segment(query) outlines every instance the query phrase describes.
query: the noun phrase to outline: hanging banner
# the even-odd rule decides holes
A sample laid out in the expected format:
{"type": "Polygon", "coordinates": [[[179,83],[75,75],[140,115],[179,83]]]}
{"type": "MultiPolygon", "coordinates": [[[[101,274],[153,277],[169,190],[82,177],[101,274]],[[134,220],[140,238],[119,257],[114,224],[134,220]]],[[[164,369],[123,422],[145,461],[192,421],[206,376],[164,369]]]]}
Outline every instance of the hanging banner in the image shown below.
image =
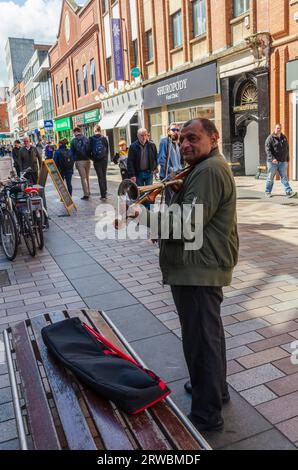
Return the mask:
{"type": "Polygon", "coordinates": [[[114,65],[115,75],[115,81],[124,81],[123,53],[122,41],[121,32],[121,20],[112,18],[111,23],[112,34],[113,46],[114,65]]]}

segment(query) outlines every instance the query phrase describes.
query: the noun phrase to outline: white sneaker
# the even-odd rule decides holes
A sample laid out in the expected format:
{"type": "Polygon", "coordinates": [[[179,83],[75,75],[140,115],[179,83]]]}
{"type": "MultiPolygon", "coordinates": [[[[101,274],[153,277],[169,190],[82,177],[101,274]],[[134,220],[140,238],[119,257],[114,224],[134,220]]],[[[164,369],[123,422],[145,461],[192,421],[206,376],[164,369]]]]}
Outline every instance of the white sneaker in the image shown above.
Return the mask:
{"type": "Polygon", "coordinates": [[[272,196],[272,194],[268,192],[265,192],[265,196],[269,198],[273,197],[272,196]]]}
{"type": "Polygon", "coordinates": [[[291,198],[297,196],[297,192],[291,191],[289,194],[288,192],[286,196],[289,198],[291,198]]]}

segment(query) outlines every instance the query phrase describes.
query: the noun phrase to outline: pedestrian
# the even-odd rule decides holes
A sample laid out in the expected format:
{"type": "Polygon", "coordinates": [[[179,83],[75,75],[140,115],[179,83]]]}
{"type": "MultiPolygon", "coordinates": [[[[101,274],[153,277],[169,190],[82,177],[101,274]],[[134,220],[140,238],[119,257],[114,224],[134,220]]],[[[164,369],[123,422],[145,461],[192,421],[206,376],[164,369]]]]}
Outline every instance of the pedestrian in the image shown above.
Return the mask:
{"type": "MultiPolygon", "coordinates": [[[[180,128],[179,124],[175,123],[171,123],[168,129],[168,133],[167,137],[162,138],[160,142],[158,157],[158,163],[160,167],[159,171],[161,180],[167,177],[172,173],[182,169],[180,148],[179,145],[180,128]]],[[[173,192],[169,187],[165,191],[165,203],[169,206],[173,192]]]]}
{"type": "Polygon", "coordinates": [[[59,141],[59,148],[55,152],[54,156],[54,160],[63,180],[67,181],[66,182],[69,194],[72,195],[72,179],[74,163],[71,152],[67,147],[69,141],[65,138],[59,141]]]}
{"type": "Polygon", "coordinates": [[[127,165],[128,177],[139,186],[151,185],[153,182],[153,174],[158,172],[157,155],[157,150],[155,144],[151,141],[149,141],[149,135],[147,129],[143,128],[139,128],[137,135],[137,140],[130,145],[128,155],[127,165]]]}
{"type": "MultiPolygon", "coordinates": [[[[225,336],[220,313],[220,308],[223,298],[222,288],[231,284],[233,270],[238,258],[238,240],[236,216],[236,190],[233,176],[227,163],[219,151],[218,144],[219,134],[213,122],[207,119],[198,118],[185,123],[181,130],[180,140],[181,144],[180,149],[185,161],[194,168],[185,179],[181,190],[174,195],[172,202],[183,210],[185,204],[193,207],[197,204],[203,204],[202,220],[194,220],[195,213],[191,212],[193,219],[191,226],[193,233],[202,239],[202,246],[185,247],[191,240],[190,235],[183,237],[184,229],[180,239],[171,235],[178,224],[174,216],[167,219],[170,223],[168,238],[161,239],[160,256],[159,260],[164,283],[170,285],[173,297],[181,324],[183,349],[191,380],[185,384],[186,391],[192,395],[191,412],[188,417],[199,431],[210,431],[223,429],[222,405],[230,400],[226,378],[225,336]]],[[[163,218],[161,213],[151,212],[150,218],[153,225],[163,218]]],[[[142,209],[135,209],[136,216],[142,209]]]]}
{"type": "Polygon", "coordinates": [[[54,154],[54,149],[51,141],[48,141],[45,147],[45,159],[52,159],[54,154]]]}
{"type": "Polygon", "coordinates": [[[114,156],[112,160],[114,164],[118,164],[119,166],[121,176],[122,180],[127,179],[128,179],[127,163],[128,157],[128,148],[127,144],[125,140],[120,140],[118,146],[119,146],[119,150],[114,156]]]}
{"type": "Polygon", "coordinates": [[[36,144],[36,148],[39,153],[39,154],[42,159],[43,155],[44,148],[42,142],[42,141],[40,138],[36,144]]]}
{"type": "Polygon", "coordinates": [[[279,173],[287,197],[292,198],[298,194],[292,190],[287,177],[287,171],[289,159],[289,146],[287,138],[282,132],[282,127],[280,123],[276,124],[274,132],[267,137],[265,147],[267,158],[267,177],[265,193],[266,197],[272,197],[272,190],[276,173],[279,173]]]}
{"type": "Polygon", "coordinates": [[[90,167],[91,165],[89,155],[89,149],[88,138],[81,134],[81,129],[77,126],[73,131],[74,137],[71,142],[71,146],[70,148],[72,156],[81,179],[81,183],[83,191],[83,195],[82,200],[88,200],[90,195],[90,186],[89,181],[90,167]]]}
{"type": "Polygon", "coordinates": [[[21,144],[20,140],[15,140],[14,142],[14,146],[12,152],[12,156],[14,164],[15,169],[18,177],[20,177],[20,172],[19,159],[19,155],[21,144]]]}
{"type": "Polygon", "coordinates": [[[107,170],[108,162],[109,146],[108,141],[106,137],[101,134],[101,125],[96,125],[94,129],[94,135],[89,138],[89,145],[90,157],[93,162],[94,168],[96,172],[98,180],[101,195],[100,200],[106,200],[107,196],[107,170]]]}
{"type": "Polygon", "coordinates": [[[31,167],[31,183],[36,185],[38,178],[39,173],[42,164],[42,160],[40,155],[36,148],[32,146],[28,137],[25,137],[23,140],[24,145],[20,148],[19,153],[19,162],[20,172],[26,172],[24,171],[31,167]]]}

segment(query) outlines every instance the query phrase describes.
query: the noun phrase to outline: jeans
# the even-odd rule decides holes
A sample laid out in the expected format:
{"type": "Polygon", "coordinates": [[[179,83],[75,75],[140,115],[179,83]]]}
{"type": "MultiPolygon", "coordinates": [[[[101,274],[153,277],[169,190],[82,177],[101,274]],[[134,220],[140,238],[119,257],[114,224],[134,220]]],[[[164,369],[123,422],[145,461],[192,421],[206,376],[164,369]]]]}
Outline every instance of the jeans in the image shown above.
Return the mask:
{"type": "Polygon", "coordinates": [[[67,188],[70,195],[72,195],[72,186],[71,182],[73,173],[73,171],[61,171],[61,175],[62,179],[66,181],[67,188]]]}
{"type": "Polygon", "coordinates": [[[281,183],[283,184],[286,194],[290,194],[292,191],[292,189],[289,184],[287,176],[287,169],[288,163],[286,162],[279,162],[276,164],[271,163],[273,162],[267,162],[267,169],[268,171],[266,185],[266,190],[265,188],[266,193],[271,193],[273,186],[276,173],[278,171],[279,174],[281,179],[281,183]]]}
{"type": "Polygon", "coordinates": [[[228,393],[228,388],[226,380],[226,351],[224,330],[220,314],[220,308],[223,298],[222,287],[194,286],[171,286],[172,293],[179,317],[181,325],[183,350],[189,372],[192,388],[192,402],[191,411],[199,420],[212,424],[221,419],[222,397],[228,393]]]}
{"type": "MultiPolygon", "coordinates": [[[[148,170],[143,170],[138,173],[136,177],[136,182],[137,186],[144,186],[151,185],[153,182],[153,173],[148,170]]],[[[150,209],[150,203],[146,201],[147,202],[143,202],[144,207],[145,207],[148,209],[150,209]]]]}
{"type": "Polygon", "coordinates": [[[107,176],[106,178],[107,171],[108,161],[107,157],[102,159],[93,163],[97,176],[100,190],[100,192],[102,198],[106,198],[107,194],[107,176]]]}

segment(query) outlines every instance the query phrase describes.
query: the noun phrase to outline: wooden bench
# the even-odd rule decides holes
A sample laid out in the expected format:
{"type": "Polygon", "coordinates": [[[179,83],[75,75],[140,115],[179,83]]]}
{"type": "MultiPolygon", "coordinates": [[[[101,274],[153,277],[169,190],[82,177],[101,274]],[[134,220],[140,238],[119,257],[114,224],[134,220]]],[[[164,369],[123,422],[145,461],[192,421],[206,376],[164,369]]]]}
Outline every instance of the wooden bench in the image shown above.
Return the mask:
{"type": "Polygon", "coordinates": [[[100,332],[109,340],[140,362],[138,357],[108,318],[105,313],[92,310],[54,312],[23,321],[4,331],[4,337],[18,430],[22,450],[27,448],[47,450],[62,449],[93,450],[99,449],[114,450],[168,450],[172,449],[189,450],[211,449],[208,444],[175,405],[169,397],[147,410],[135,415],[127,415],[116,407],[113,403],[106,400],[83,385],[68,371],[61,366],[46,349],[41,336],[41,329],[48,324],[76,316],[100,332]]]}

